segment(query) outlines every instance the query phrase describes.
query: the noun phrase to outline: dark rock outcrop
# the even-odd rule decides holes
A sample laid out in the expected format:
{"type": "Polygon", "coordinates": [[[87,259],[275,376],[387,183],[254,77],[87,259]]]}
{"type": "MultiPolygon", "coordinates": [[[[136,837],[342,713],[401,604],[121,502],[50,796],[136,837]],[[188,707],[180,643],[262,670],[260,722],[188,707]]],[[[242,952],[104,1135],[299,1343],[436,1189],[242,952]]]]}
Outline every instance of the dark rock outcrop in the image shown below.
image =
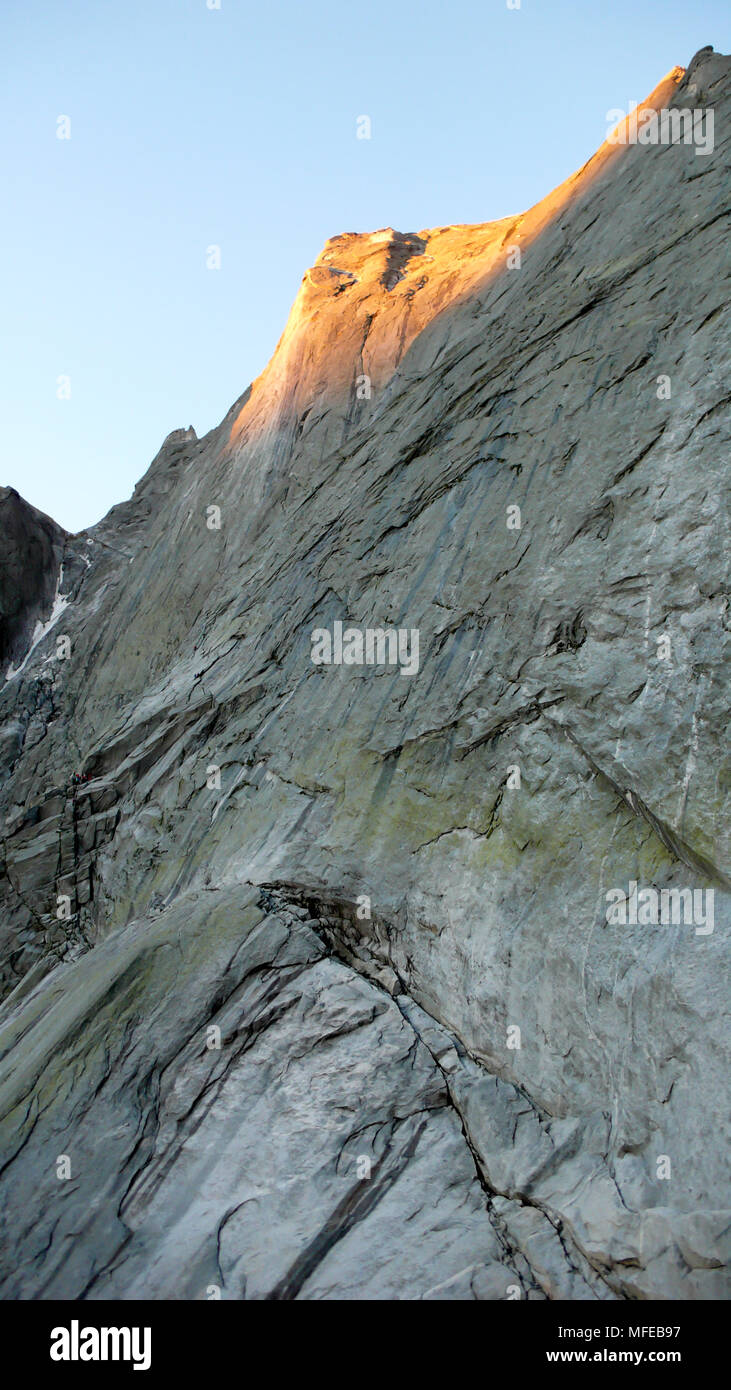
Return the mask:
{"type": "Polygon", "coordinates": [[[31,646],[34,634],[49,617],[58,592],[66,533],[53,520],[30,505],[11,487],[0,488],[0,534],[2,541],[0,552],[0,671],[3,675],[10,664],[21,660],[31,646]]]}

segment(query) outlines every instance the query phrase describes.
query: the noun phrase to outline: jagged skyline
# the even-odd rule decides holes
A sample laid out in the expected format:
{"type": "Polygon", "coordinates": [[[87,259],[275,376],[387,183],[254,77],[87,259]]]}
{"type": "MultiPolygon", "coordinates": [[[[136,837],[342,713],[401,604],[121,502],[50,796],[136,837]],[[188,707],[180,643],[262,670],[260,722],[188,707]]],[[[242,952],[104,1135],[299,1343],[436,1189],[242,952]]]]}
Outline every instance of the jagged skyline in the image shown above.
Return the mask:
{"type": "Polygon", "coordinates": [[[12,0],[2,8],[8,71],[0,108],[11,137],[2,150],[11,201],[0,240],[6,330],[14,340],[0,385],[6,449],[6,468],[1,479],[70,531],[91,525],[132,490],[169,431],[192,424],[200,436],[217,424],[236,397],[263,371],[279,337],[303,275],[331,236],[392,226],[405,233],[452,223],[478,223],[523,213],[590,157],[604,136],[606,111],[644,98],[669,68],[711,41],[719,51],[731,47],[727,6],[719,0],[700,0],[690,9],[679,0],[641,6],[618,0],[610,15],[563,0],[509,11],[505,4],[458,0],[447,22],[438,0],[419,6],[419,21],[379,0],[345,20],[334,3],[320,6],[315,22],[298,2],[253,8],[228,0],[215,12],[196,0],[185,6],[133,0],[120,9],[89,4],[27,6],[12,0]],[[365,112],[372,120],[372,139],[357,140],[356,121],[365,112]],[[206,269],[206,251],[220,245],[221,271],[206,269]],[[71,121],[71,140],[57,140],[57,120],[64,114],[71,121]],[[71,399],[57,399],[58,380],[69,376],[71,399]]]}

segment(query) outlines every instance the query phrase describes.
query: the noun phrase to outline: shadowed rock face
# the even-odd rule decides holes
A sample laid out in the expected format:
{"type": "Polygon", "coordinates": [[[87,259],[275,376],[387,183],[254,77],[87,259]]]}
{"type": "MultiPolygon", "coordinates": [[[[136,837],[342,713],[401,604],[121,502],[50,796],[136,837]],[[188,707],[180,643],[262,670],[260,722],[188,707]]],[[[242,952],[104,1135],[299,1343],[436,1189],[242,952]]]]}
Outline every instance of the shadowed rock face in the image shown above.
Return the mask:
{"type": "Polygon", "coordinates": [[[50,614],[57,589],[66,533],[51,519],[24,501],[13,487],[0,488],[0,535],[3,541],[0,556],[0,668],[4,674],[8,665],[27,651],[31,643],[36,622],[41,625],[50,614]]]}
{"type": "Polygon", "coordinates": [[[63,615],[0,691],[3,920],[0,938],[0,1208],[9,1236],[0,1263],[3,1296],[55,1298],[251,1298],[712,1298],[723,1292],[728,1187],[723,1014],[729,859],[724,816],[727,339],[723,311],[731,62],[707,50],[660,83],[647,108],[713,107],[716,149],[700,157],[692,145],[605,145],[581,172],[525,216],[479,227],[335,237],[306,278],[271,364],[208,437],[174,431],[132,497],[87,534],[65,538],[63,615]],[[343,626],[419,631],[419,672],[384,664],[313,664],[311,633],[343,626]],[[609,921],[606,907],[635,882],[642,891],[694,890],[693,919],[609,921]],[[71,644],[67,660],[54,656],[60,628],[71,644]]]}

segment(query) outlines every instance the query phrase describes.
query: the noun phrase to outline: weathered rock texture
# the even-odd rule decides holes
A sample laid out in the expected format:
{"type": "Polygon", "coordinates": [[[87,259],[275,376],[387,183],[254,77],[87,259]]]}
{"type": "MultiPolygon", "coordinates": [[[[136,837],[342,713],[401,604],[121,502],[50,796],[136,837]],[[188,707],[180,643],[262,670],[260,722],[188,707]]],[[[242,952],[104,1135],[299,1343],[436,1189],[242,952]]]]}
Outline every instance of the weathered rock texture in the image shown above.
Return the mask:
{"type": "MultiPolygon", "coordinates": [[[[65,539],[60,612],[3,692],[0,1115],[3,1296],[205,1298],[216,1285],[226,1298],[711,1298],[721,1293],[728,1210],[723,1022],[728,846],[724,836],[725,462],[729,367],[723,312],[731,62],[706,50],[659,85],[649,104],[714,108],[715,152],[700,157],[691,144],[604,146],[581,172],[525,216],[477,227],[335,237],[308,274],[272,363],[210,436],[170,435],[133,497],[87,534],[65,539]],[[335,622],[419,629],[421,668],[313,665],[310,635],[335,622]],[[714,927],[609,924],[606,893],[630,884],[715,892],[714,927]]],[[[53,598],[45,565],[28,590],[29,619],[53,598]]]]}

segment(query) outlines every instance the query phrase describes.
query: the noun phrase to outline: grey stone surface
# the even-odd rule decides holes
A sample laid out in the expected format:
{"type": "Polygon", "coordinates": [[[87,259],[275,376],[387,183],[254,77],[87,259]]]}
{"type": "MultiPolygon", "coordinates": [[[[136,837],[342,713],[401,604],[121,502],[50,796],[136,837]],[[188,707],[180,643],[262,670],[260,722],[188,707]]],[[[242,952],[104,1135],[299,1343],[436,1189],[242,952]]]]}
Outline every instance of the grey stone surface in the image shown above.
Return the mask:
{"type": "Polygon", "coordinates": [[[724,1292],[729,1217],[727,1104],[728,766],[726,745],[728,358],[725,285],[731,62],[708,50],[660,83],[649,104],[714,108],[715,151],[700,157],[691,144],[604,146],[583,170],[526,215],[479,227],[335,237],[307,275],[272,363],[209,436],[175,430],[130,499],[89,532],[63,541],[66,606],[32,651],[14,651],[0,690],[0,979],[0,1210],[6,1231],[0,1282],[4,1298],[252,1298],[530,1299],[715,1298],[724,1292]],[[419,674],[383,666],[314,666],[310,633],[335,623],[419,629],[419,674]],[[607,922],[606,893],[631,884],[715,893],[713,927],[607,922]]]}

